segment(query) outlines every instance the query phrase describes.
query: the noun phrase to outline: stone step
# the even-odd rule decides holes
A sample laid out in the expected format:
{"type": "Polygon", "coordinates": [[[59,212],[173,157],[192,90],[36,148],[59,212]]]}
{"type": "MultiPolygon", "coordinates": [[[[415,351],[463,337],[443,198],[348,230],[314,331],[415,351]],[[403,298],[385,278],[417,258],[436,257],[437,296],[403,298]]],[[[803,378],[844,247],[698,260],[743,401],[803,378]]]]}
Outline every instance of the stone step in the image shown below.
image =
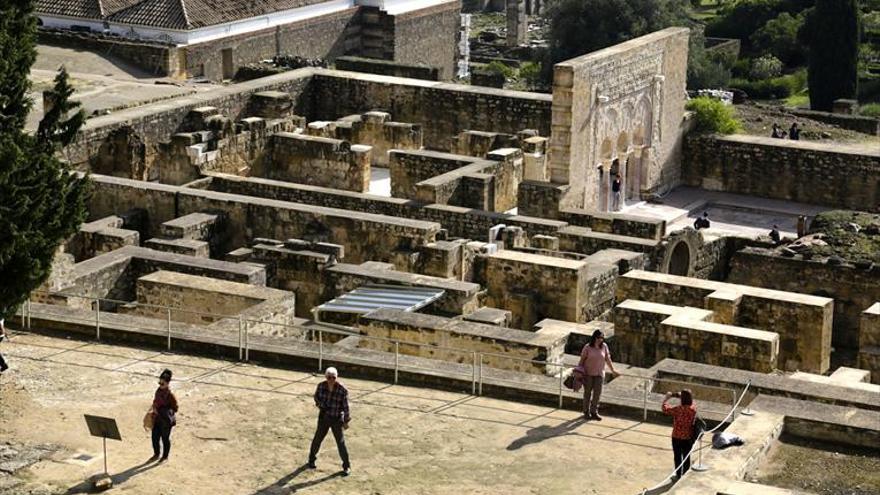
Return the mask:
{"type": "Polygon", "coordinates": [[[829,376],[832,380],[841,383],[856,383],[861,382],[870,383],[870,371],[856,368],[845,367],[841,367],[829,376]]]}

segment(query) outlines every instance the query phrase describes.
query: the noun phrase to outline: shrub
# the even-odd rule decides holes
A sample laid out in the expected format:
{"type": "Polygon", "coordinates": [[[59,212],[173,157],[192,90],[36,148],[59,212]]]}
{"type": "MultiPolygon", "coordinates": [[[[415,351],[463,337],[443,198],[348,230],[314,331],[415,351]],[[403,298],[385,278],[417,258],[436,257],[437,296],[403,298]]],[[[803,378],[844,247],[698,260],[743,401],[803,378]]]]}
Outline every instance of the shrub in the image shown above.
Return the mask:
{"type": "Polygon", "coordinates": [[[806,86],[806,74],[804,70],[801,70],[792,74],[775,78],[753,81],[742,79],[735,79],[731,80],[729,86],[732,88],[739,89],[748,94],[750,98],[757,99],[783,99],[795,94],[802,92],[806,86]]]}
{"type": "Polygon", "coordinates": [[[861,106],[860,111],[860,115],[871,117],[880,118],[880,103],[872,103],[861,106]]]}
{"type": "Polygon", "coordinates": [[[720,101],[709,97],[699,97],[693,99],[688,102],[686,108],[695,112],[696,130],[702,132],[729,134],[737,132],[741,127],[739,122],[734,116],[732,107],[724,104],[720,101]]]}
{"type": "Polygon", "coordinates": [[[486,71],[502,75],[507,79],[511,79],[514,75],[514,71],[512,68],[497,60],[494,60],[485,66],[486,71]]]}
{"type": "Polygon", "coordinates": [[[519,70],[519,77],[526,82],[529,87],[535,87],[541,83],[542,68],[540,63],[532,62],[525,62],[519,70]]]}
{"type": "Polygon", "coordinates": [[[771,79],[779,76],[782,74],[783,64],[780,60],[772,55],[765,55],[753,60],[749,72],[750,79],[755,80],[771,79]]]}

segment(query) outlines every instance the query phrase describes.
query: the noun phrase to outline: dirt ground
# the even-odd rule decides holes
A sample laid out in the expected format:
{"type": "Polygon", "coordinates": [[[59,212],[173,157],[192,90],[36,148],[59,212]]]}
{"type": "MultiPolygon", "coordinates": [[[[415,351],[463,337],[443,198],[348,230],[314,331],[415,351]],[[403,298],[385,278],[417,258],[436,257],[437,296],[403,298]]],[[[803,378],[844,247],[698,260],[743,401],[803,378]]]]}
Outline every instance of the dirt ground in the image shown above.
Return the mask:
{"type": "Polygon", "coordinates": [[[27,125],[27,129],[36,129],[43,113],[42,106],[42,91],[51,88],[58,69],[64,65],[70,75],[71,83],[75,90],[73,99],[80,101],[87,115],[117,110],[150,102],[216,88],[216,85],[177,81],[160,77],[127,64],[109,55],[82,50],[43,45],[37,45],[38,56],[30,75],[32,86],[31,96],[34,103],[27,125]]]}
{"type": "Polygon", "coordinates": [[[117,486],[108,493],[141,494],[285,494],[290,493],[377,494],[629,494],[662,481],[672,466],[668,427],[608,417],[600,423],[584,423],[576,412],[476,397],[470,395],[347,378],[341,368],[342,381],[351,389],[353,422],[347,434],[354,474],[344,479],[331,436],[326,440],[315,472],[302,469],[317,416],[310,397],[320,378],[309,373],[260,367],[255,365],[19,333],[2,346],[12,369],[0,378],[0,494],[84,493],[89,487],[83,480],[102,470],[101,440],[88,436],[82,414],[116,417],[124,441],[108,441],[109,469],[117,486]],[[171,458],[167,464],[145,464],[151,453],[148,435],[140,426],[161,370],[167,366],[175,372],[173,387],[180,401],[179,426],[174,430],[171,458]]]}
{"type": "Polygon", "coordinates": [[[831,143],[836,142],[853,145],[863,145],[870,150],[880,146],[880,138],[839,127],[788,113],[783,106],[751,102],[734,106],[736,115],[743,125],[743,133],[757,136],[770,137],[774,122],[787,131],[793,122],[798,122],[801,129],[801,140],[812,141],[831,143]]]}
{"type": "Polygon", "coordinates": [[[818,495],[875,495],[880,493],[880,453],[876,450],[856,449],[783,436],[771,449],[767,460],[757,474],[758,482],[789,489],[802,489],[818,495]]]}

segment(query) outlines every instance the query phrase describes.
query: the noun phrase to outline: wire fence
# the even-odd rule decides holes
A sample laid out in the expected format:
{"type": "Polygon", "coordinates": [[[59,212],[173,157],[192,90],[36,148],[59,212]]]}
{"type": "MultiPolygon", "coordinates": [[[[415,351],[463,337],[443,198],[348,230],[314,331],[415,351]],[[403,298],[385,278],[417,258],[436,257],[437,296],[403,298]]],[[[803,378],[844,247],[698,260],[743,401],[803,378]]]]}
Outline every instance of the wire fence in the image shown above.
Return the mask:
{"type": "MultiPolygon", "coordinates": [[[[94,326],[96,341],[102,340],[102,325],[107,326],[111,317],[113,327],[160,335],[164,334],[166,349],[171,352],[174,339],[185,340],[190,334],[174,327],[189,324],[186,328],[208,324],[215,326],[210,333],[211,340],[238,349],[238,361],[250,361],[251,337],[258,328],[260,337],[259,349],[284,353],[292,352],[317,359],[317,371],[323,371],[325,361],[337,358],[343,348],[335,344],[349,337],[360,339],[359,350],[377,351],[376,357],[371,359],[368,352],[360,352],[356,359],[383,367],[390,365],[387,354],[393,353],[393,383],[397,385],[401,372],[437,372],[436,367],[415,358],[437,359],[464,365],[458,368],[451,367],[444,370],[445,374],[471,381],[471,394],[482,396],[486,375],[491,374],[491,383],[535,387],[544,392],[551,391],[558,396],[558,407],[562,409],[567,393],[564,384],[566,376],[576,368],[563,362],[532,359],[503,354],[360,334],[349,327],[326,322],[305,326],[228,314],[74,294],[36,291],[34,295],[52,298],[64,298],[76,308],[93,311],[93,317],[80,317],[67,306],[43,304],[36,310],[28,299],[19,311],[22,327],[30,329],[32,316],[54,317],[94,326]],[[288,343],[273,343],[266,332],[294,339],[288,343]],[[293,349],[294,342],[310,344],[311,348],[293,349]],[[518,372],[516,377],[508,378],[503,372],[518,372]],[[135,316],[150,319],[123,318],[119,316],[135,316]],[[470,371],[457,371],[470,364],[470,371]],[[117,312],[102,310],[102,306],[117,312]],[[549,377],[555,378],[552,386],[549,377]]],[[[641,395],[619,396],[604,394],[604,397],[641,404],[643,421],[648,419],[649,396],[659,384],[680,385],[731,396],[731,409],[727,417],[734,415],[738,403],[735,388],[700,384],[672,379],[620,373],[616,376],[638,380],[641,395]]]]}

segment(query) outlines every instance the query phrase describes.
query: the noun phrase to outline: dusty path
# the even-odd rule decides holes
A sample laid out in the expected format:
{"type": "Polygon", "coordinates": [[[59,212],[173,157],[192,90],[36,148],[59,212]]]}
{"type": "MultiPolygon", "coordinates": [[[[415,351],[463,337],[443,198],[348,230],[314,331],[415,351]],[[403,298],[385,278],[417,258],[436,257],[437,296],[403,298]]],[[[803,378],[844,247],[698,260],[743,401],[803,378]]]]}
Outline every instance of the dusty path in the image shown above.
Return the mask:
{"type": "Polygon", "coordinates": [[[654,484],[665,476],[671,462],[667,427],[611,418],[599,423],[584,424],[574,412],[378,382],[342,378],[352,392],[354,420],[347,436],[355,473],[349,478],[338,477],[339,463],[331,437],[326,440],[316,471],[301,470],[316,420],[310,396],[320,378],[307,373],[259,367],[232,362],[33,335],[18,335],[2,349],[13,367],[0,384],[0,447],[6,442],[23,451],[46,443],[58,449],[47,458],[11,475],[0,475],[0,493],[80,493],[84,487],[83,480],[102,469],[101,441],[88,436],[81,414],[107,415],[118,419],[124,441],[108,443],[110,468],[117,485],[110,493],[139,494],[269,494],[302,492],[344,494],[629,494],[654,484]],[[181,403],[180,426],[174,430],[171,463],[142,466],[152,452],[140,422],[155,387],[155,378],[165,366],[175,370],[175,390],[181,403]]]}

